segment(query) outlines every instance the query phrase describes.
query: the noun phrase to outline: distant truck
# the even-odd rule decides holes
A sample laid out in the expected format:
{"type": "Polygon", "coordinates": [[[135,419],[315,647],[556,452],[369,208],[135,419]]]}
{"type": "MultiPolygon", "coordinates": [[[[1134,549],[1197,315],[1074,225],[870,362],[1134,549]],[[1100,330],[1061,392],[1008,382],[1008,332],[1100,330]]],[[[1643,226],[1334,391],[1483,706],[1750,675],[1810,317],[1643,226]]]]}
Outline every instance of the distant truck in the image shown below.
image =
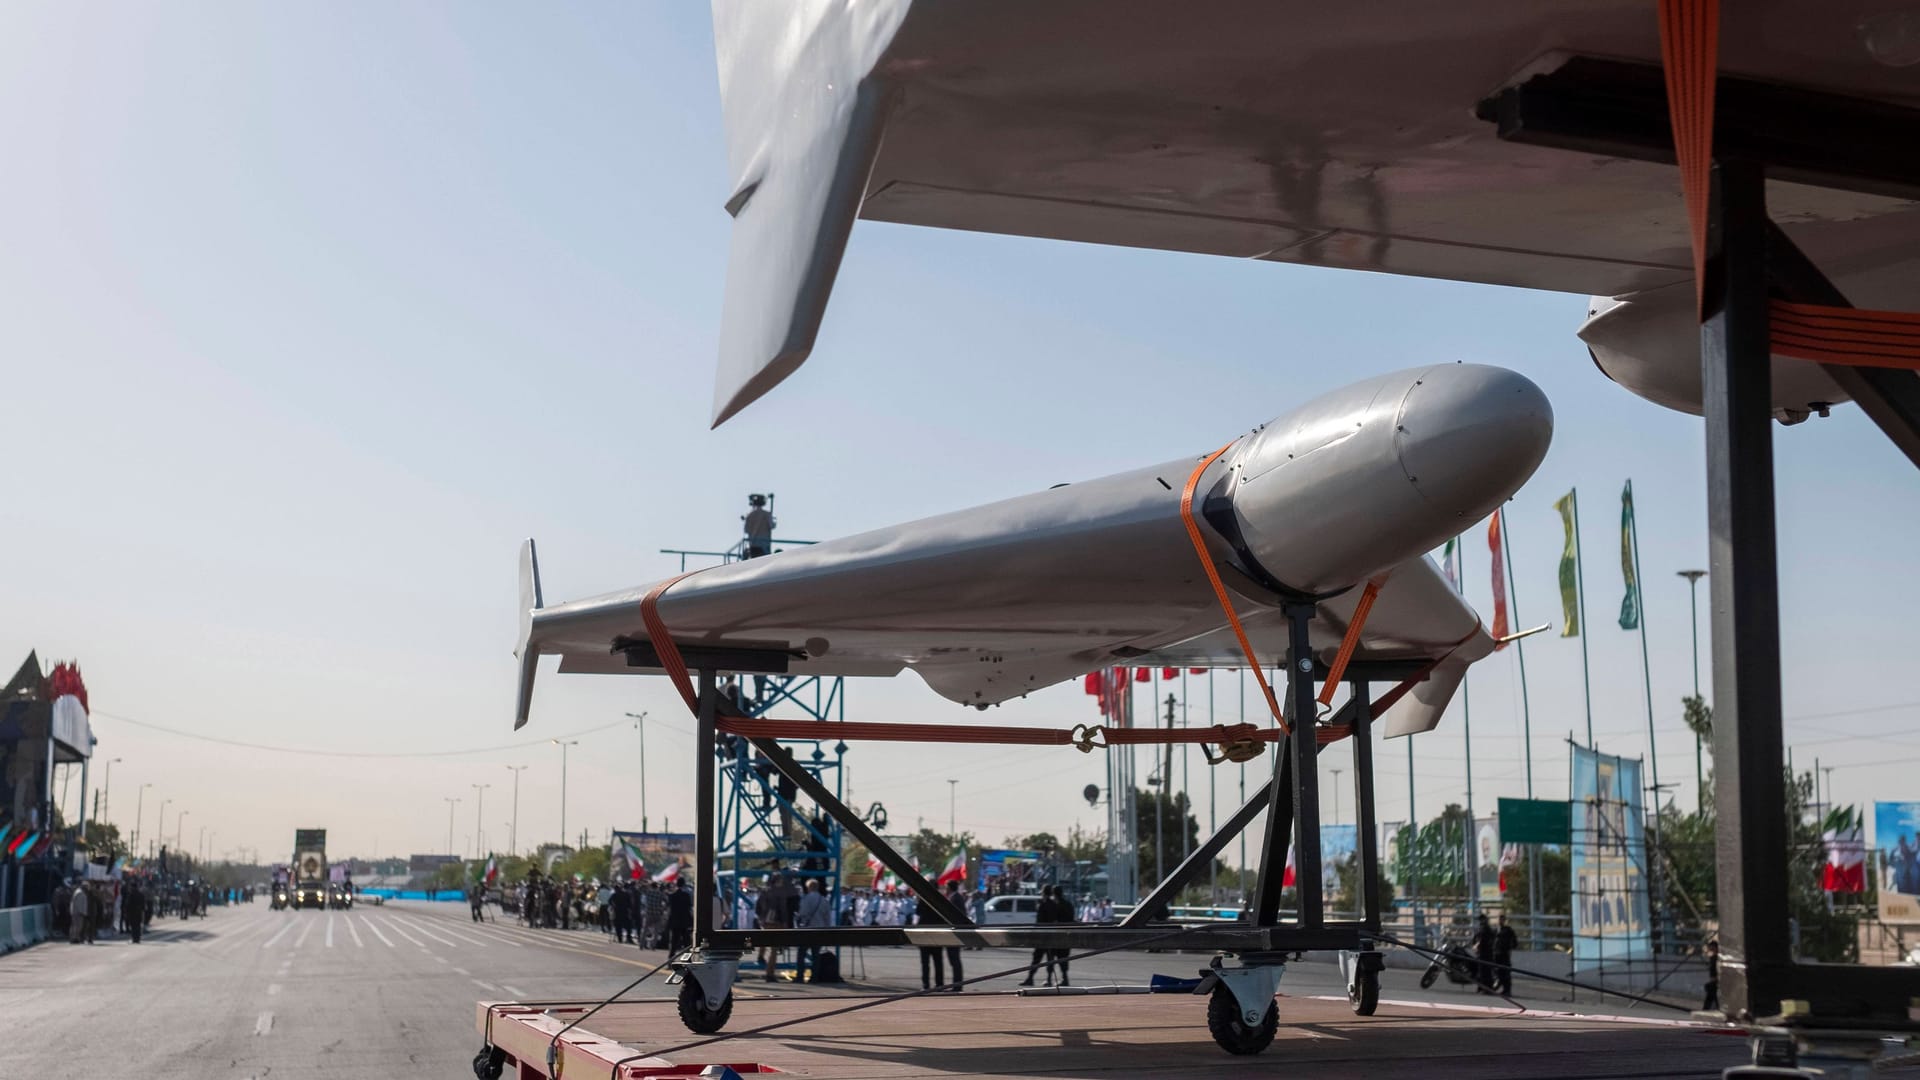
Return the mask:
{"type": "Polygon", "coordinates": [[[292,864],[291,906],[295,908],[324,908],[328,906],[329,890],[328,864],[326,858],[326,829],[298,829],[296,833],[292,864]]]}

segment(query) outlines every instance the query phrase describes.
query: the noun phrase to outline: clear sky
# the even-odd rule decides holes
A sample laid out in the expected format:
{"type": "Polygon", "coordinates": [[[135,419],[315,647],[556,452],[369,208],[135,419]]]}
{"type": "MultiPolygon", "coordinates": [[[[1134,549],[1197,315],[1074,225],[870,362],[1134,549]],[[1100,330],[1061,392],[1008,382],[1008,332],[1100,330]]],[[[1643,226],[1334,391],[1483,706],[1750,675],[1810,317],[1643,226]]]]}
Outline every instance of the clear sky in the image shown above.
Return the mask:
{"type": "MultiPolygon", "coordinates": [[[[735,539],[747,491],[775,491],[783,535],[821,539],[1205,450],[1327,388],[1389,369],[1452,359],[1509,365],[1544,387],[1559,419],[1553,452],[1510,508],[1521,624],[1557,619],[1558,496],[1577,484],[1582,496],[1595,724],[1603,749],[1640,754],[1649,746],[1638,636],[1619,631],[1618,488],[1632,477],[1639,509],[1661,778],[1692,777],[1692,741],[1677,719],[1691,676],[1684,567],[1705,566],[1701,423],[1632,398],[1599,374],[1574,336],[1584,298],[865,223],[857,225],[817,351],[797,376],[716,434],[707,430],[728,224],[711,26],[700,3],[582,4],[541,10],[501,4],[95,5],[17,2],[0,10],[0,343],[8,497],[0,502],[0,660],[78,658],[91,686],[101,758],[114,758],[110,816],[130,826],[138,795],[150,837],[161,799],[191,848],[205,826],[215,853],[285,853],[295,826],[330,827],[336,852],[444,851],[453,797],[453,847],[472,848],[476,824],[504,848],[518,763],[520,846],[560,835],[560,751],[544,739],[589,730],[570,757],[569,831],[639,827],[639,738],[620,714],[648,709],[648,810],[654,825],[691,823],[691,721],[663,681],[545,677],[530,727],[511,731],[516,545],[539,537],[549,599],[654,580],[678,566],[660,547],[720,548],[735,539]],[[364,755],[511,748],[435,759],[317,756],[240,749],[158,733],[133,721],[250,742],[364,755]]],[[[1779,434],[1786,698],[1796,764],[1820,757],[1842,799],[1920,798],[1920,698],[1902,662],[1920,589],[1912,564],[1920,479],[1851,407],[1779,434]]],[[[885,803],[897,824],[946,827],[953,778],[958,825],[988,839],[1103,820],[1079,795],[1101,762],[1068,750],[859,748],[850,757],[855,799],[885,803]]],[[[1566,797],[1566,734],[1585,726],[1578,643],[1544,635],[1527,642],[1537,793],[1566,797]]],[[[1511,649],[1472,674],[1475,802],[1524,791],[1519,701],[1511,649]]],[[[1463,708],[1418,741],[1416,797],[1422,817],[1464,794],[1463,708]]],[[[849,686],[849,719],[968,719],[909,676],[849,686]]],[[[1094,717],[1076,682],[1000,709],[992,721],[1066,726],[1094,717]]],[[[1395,742],[1382,753],[1380,817],[1407,815],[1405,750],[1395,742]]],[[[1486,546],[1479,526],[1468,548],[1469,597],[1487,610],[1486,546]]],[[[1237,684],[1220,677],[1222,718],[1237,718],[1237,684]]],[[[1195,756],[1188,776],[1203,809],[1208,772],[1195,756]]]]}

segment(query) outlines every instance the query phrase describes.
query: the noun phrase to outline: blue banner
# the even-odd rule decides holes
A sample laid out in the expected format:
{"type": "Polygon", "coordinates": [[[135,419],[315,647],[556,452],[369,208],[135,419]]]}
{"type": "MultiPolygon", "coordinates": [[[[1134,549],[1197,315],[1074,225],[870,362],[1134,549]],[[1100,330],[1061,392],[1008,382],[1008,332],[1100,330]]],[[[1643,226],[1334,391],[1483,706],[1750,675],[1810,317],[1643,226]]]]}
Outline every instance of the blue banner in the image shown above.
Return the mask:
{"type": "Polygon", "coordinates": [[[1880,919],[1885,922],[1901,924],[1920,922],[1920,802],[1875,802],[1874,848],[1877,854],[1876,864],[1880,873],[1878,894],[1880,919]]]}
{"type": "Polygon", "coordinates": [[[1321,825],[1321,839],[1323,896],[1334,897],[1339,892],[1338,875],[1339,868],[1355,854],[1357,846],[1357,826],[1349,824],[1321,825]]]}
{"type": "Polygon", "coordinates": [[[1608,963],[1651,959],[1650,916],[1640,761],[1602,754],[1577,745],[1573,747],[1571,794],[1571,855],[1573,956],[1575,972],[1597,970],[1608,963]]]}

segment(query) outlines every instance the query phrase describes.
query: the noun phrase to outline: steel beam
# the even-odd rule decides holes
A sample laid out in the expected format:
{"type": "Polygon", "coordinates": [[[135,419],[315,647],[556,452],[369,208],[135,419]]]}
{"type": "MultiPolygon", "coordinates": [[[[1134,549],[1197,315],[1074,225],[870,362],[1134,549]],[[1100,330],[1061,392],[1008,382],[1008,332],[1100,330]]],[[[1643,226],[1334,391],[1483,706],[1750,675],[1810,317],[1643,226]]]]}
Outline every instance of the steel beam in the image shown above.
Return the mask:
{"type": "Polygon", "coordinates": [[[1185,925],[1159,924],[1136,928],[1066,924],[1029,926],[947,927],[941,926],[812,928],[768,930],[724,930],[714,933],[711,948],[735,952],[764,947],[921,945],[926,946],[1073,949],[1129,947],[1163,950],[1217,950],[1233,953],[1285,953],[1359,948],[1365,931],[1358,923],[1337,923],[1311,930],[1289,927],[1256,927],[1240,921],[1185,925]]]}
{"type": "Polygon", "coordinates": [[[1780,632],[1771,405],[1765,169],[1755,162],[1735,160],[1716,165],[1710,211],[1705,321],[1702,327],[1702,372],[1708,482],[1716,779],[1718,906],[1720,922],[1722,1004],[1730,1016],[1745,1019],[1774,1014],[1790,989],[1792,966],[1786,881],[1789,873],[1780,684],[1780,632]]]}
{"type": "Polygon", "coordinates": [[[952,927],[969,927],[972,921],[902,856],[889,845],[794,758],[788,750],[773,739],[756,738],[749,741],[778,771],[791,780],[823,810],[850,832],[905,883],[919,900],[952,927]]]}
{"type": "Polygon", "coordinates": [[[1351,682],[1352,697],[1347,707],[1352,713],[1357,839],[1358,870],[1361,877],[1361,923],[1369,929],[1379,930],[1382,916],[1378,854],[1378,835],[1374,797],[1374,767],[1371,740],[1371,710],[1370,685],[1363,681],[1351,682]]]}
{"type": "Polygon", "coordinates": [[[1277,745],[1273,775],[1266,784],[1266,804],[1267,818],[1263,836],[1252,910],[1254,924],[1261,927],[1273,926],[1278,921],[1287,849],[1293,835],[1293,759],[1289,745],[1299,738],[1297,731],[1277,745]]]}
{"type": "Polygon", "coordinates": [[[710,668],[697,669],[697,714],[695,748],[696,798],[694,909],[694,943],[704,946],[718,928],[714,925],[713,912],[717,884],[716,845],[716,786],[715,725],[720,697],[714,670],[710,668]]]}
{"type": "Polygon", "coordinates": [[[1293,761],[1293,793],[1295,845],[1295,875],[1298,894],[1298,925],[1304,929],[1317,929],[1324,924],[1324,906],[1317,761],[1318,741],[1314,733],[1317,711],[1309,628],[1316,609],[1314,604],[1288,604],[1284,610],[1290,625],[1289,674],[1287,690],[1292,699],[1294,737],[1289,740],[1293,761]]]}

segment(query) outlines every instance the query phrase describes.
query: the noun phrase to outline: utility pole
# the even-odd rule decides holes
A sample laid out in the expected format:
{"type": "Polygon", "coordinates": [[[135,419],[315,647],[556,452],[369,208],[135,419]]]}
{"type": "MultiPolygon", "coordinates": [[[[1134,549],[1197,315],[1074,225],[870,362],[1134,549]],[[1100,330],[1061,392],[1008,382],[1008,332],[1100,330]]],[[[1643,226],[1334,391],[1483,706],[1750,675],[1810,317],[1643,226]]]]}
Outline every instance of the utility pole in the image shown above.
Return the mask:
{"type": "Polygon", "coordinates": [[[1340,812],[1339,785],[1339,779],[1343,770],[1336,768],[1331,770],[1333,782],[1332,788],[1333,800],[1333,824],[1337,826],[1341,823],[1340,812]]]}
{"type": "Polygon", "coordinates": [[[957,779],[947,779],[950,786],[950,836],[957,836],[956,815],[957,785],[957,779]]]}
{"type": "Polygon", "coordinates": [[[562,775],[560,817],[560,840],[564,846],[568,840],[566,826],[567,794],[567,748],[572,745],[577,745],[580,740],[561,740],[556,738],[549,741],[562,749],[562,775]]]}
{"type": "Polygon", "coordinates": [[[444,801],[448,803],[449,809],[449,821],[447,853],[452,856],[455,852],[453,841],[454,831],[454,809],[461,800],[456,797],[443,797],[444,801]]]}
{"type": "Polygon", "coordinates": [[[176,829],[174,846],[177,851],[183,845],[183,838],[184,818],[191,812],[187,810],[183,810],[177,815],[176,822],[176,829]]]}
{"type": "MultiPolygon", "coordinates": [[[[1156,811],[1156,881],[1166,880],[1168,869],[1165,865],[1165,852],[1164,833],[1166,815],[1170,800],[1172,742],[1163,743],[1164,750],[1159,775],[1159,796],[1156,811]]],[[[1170,692],[1164,703],[1166,707],[1165,720],[1166,728],[1171,731],[1174,723],[1176,699],[1170,692]]]]}
{"type": "Polygon", "coordinates": [[[155,831],[158,842],[150,842],[150,856],[157,855],[157,847],[165,845],[164,816],[164,811],[171,802],[170,798],[162,801],[158,811],[155,831]]]}
{"type": "Polygon", "coordinates": [[[513,792],[513,809],[511,823],[509,827],[510,835],[510,854],[518,854],[517,840],[517,818],[518,790],[520,775],[528,766],[524,765],[508,765],[507,767],[514,775],[513,792]]]}
{"type": "Polygon", "coordinates": [[[471,787],[477,792],[476,803],[476,829],[474,839],[474,849],[476,861],[482,857],[482,811],[484,804],[484,791],[492,785],[488,784],[472,784],[471,787]]]}
{"type": "Polygon", "coordinates": [[[644,710],[637,714],[629,712],[624,714],[635,721],[634,728],[639,734],[639,785],[642,832],[649,831],[647,810],[644,720],[650,713],[644,710]]]}

